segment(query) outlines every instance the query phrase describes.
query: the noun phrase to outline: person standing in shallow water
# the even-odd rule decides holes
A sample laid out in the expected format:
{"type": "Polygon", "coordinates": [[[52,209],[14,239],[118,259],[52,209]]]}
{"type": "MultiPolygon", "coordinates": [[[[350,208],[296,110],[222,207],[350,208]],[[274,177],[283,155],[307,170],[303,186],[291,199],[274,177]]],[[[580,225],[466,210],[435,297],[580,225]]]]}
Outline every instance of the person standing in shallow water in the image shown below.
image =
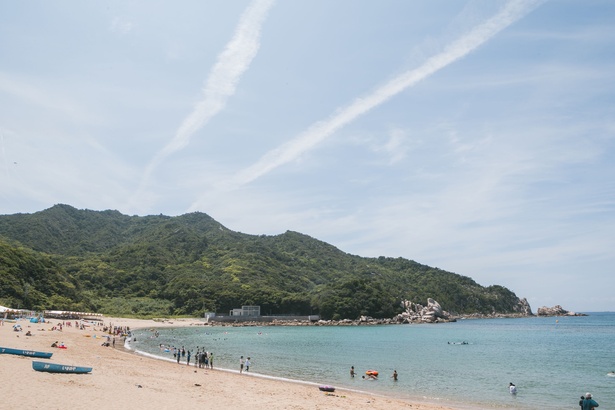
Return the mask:
{"type": "Polygon", "coordinates": [[[240,367],[240,373],[242,373],[244,368],[244,362],[245,364],[244,358],[242,355],[240,358],[240,363],[239,361],[240,367]]]}
{"type": "Polygon", "coordinates": [[[398,379],[398,374],[396,370],[395,369],[391,377],[395,380],[393,381],[397,381],[398,379]]]}
{"type": "Polygon", "coordinates": [[[517,389],[515,385],[511,382],[509,385],[509,390],[511,394],[515,395],[517,393],[517,389]]]}
{"type": "Polygon", "coordinates": [[[353,379],[355,375],[355,373],[354,366],[351,366],[350,371],[350,375],[353,379]]]}
{"type": "Polygon", "coordinates": [[[592,410],[597,407],[599,407],[599,404],[595,401],[593,400],[592,395],[590,392],[586,393],[585,398],[582,403],[582,410],[592,410]]]}

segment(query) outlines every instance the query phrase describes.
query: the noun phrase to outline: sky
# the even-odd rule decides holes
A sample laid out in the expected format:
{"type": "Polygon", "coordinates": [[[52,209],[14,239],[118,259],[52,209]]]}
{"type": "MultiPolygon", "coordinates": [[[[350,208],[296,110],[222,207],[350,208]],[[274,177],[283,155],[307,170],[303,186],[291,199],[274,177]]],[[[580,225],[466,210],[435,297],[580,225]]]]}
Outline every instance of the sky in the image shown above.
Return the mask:
{"type": "Polygon", "coordinates": [[[348,253],[366,257],[401,257],[469,277],[484,286],[503,285],[528,301],[533,309],[558,305],[575,312],[615,311],[615,2],[610,0],[504,1],[362,0],[146,1],[142,0],[86,2],[74,0],[0,3],[0,214],[33,213],[61,203],[81,209],[116,210],[128,215],[178,215],[198,211],[208,214],[230,230],[257,235],[278,235],[290,229],[327,242],[348,253]]]}

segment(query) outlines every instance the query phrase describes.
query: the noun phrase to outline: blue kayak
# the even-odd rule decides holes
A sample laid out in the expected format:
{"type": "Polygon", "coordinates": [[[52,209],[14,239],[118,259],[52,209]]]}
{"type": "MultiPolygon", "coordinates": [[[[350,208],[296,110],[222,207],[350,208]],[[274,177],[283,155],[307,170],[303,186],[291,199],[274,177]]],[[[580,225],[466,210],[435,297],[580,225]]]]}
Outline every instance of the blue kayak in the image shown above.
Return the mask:
{"type": "Polygon", "coordinates": [[[92,367],[87,367],[66,365],[44,362],[32,361],[32,368],[37,371],[43,372],[60,373],[79,373],[77,374],[89,373],[92,371],[92,367]]]}
{"type": "Polygon", "coordinates": [[[50,353],[37,351],[18,349],[8,348],[4,347],[0,347],[0,354],[9,354],[25,356],[40,358],[51,358],[53,353],[50,353]]]}

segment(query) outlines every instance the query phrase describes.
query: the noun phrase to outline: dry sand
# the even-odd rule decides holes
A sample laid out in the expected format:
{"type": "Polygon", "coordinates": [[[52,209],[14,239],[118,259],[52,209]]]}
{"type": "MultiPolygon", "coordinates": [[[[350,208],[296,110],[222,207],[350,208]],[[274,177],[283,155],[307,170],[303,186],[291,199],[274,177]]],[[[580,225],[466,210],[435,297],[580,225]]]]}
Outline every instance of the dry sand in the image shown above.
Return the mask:
{"type": "MultiPolygon", "coordinates": [[[[220,370],[207,370],[144,357],[121,348],[121,338],[116,339],[116,348],[101,346],[105,335],[100,327],[91,326],[83,330],[65,326],[62,332],[50,329],[60,321],[51,319],[49,323],[31,323],[25,320],[19,320],[24,332],[14,332],[10,321],[0,327],[0,347],[53,352],[52,359],[39,359],[0,353],[0,378],[4,392],[0,405],[0,409],[96,409],[116,407],[131,409],[195,409],[199,408],[267,410],[284,409],[329,409],[344,410],[371,409],[453,410],[453,408],[430,404],[409,402],[391,398],[341,390],[328,394],[311,385],[267,379],[220,370]],[[31,364],[33,360],[47,361],[61,364],[94,367],[91,374],[56,374],[33,371],[31,364]],[[64,342],[68,349],[64,350],[50,347],[54,341],[64,342]],[[28,329],[34,336],[24,336],[28,329]]],[[[178,320],[163,323],[150,320],[103,318],[105,324],[137,328],[191,326],[203,324],[196,320],[178,320]]]]}

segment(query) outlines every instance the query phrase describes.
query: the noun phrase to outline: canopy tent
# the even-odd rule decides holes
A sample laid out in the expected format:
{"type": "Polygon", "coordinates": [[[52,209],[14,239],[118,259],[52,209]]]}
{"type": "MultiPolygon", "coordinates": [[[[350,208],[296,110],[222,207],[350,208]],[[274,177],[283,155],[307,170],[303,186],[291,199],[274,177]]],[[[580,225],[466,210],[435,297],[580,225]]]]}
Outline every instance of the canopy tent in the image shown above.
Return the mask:
{"type": "Polygon", "coordinates": [[[104,315],[102,314],[87,312],[63,311],[57,310],[44,310],[44,317],[65,318],[74,318],[97,317],[101,317],[104,315]]]}
{"type": "Polygon", "coordinates": [[[36,312],[32,310],[28,309],[16,309],[4,306],[0,306],[0,316],[1,314],[4,319],[7,319],[7,316],[15,317],[31,317],[36,315],[36,312]]]}

